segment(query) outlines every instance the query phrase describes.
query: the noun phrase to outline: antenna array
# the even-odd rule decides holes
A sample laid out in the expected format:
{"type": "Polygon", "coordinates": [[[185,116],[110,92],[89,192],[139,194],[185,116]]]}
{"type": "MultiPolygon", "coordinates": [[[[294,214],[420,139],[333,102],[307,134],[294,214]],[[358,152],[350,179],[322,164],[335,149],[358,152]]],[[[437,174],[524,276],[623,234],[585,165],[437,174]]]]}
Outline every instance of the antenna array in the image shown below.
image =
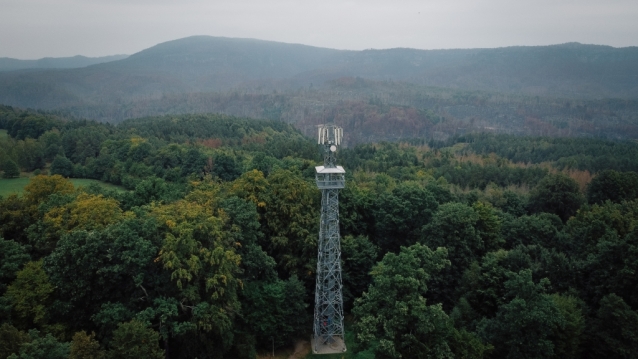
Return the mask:
{"type": "Polygon", "coordinates": [[[339,127],[328,125],[318,125],[318,144],[334,144],[338,146],[341,145],[342,140],[343,136],[343,129],[339,127]]]}

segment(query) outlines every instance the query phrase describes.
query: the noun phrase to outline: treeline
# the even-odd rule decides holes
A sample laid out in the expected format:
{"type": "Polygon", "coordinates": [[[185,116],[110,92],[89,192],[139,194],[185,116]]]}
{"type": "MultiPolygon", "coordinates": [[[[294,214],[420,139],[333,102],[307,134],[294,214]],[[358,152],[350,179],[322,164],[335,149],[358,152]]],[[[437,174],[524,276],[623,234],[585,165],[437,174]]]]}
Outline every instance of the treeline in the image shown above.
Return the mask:
{"type": "Polygon", "coordinates": [[[456,150],[452,148],[434,149],[425,146],[408,146],[404,144],[390,143],[367,144],[344,150],[340,158],[347,167],[357,170],[385,173],[392,177],[405,180],[412,179],[417,179],[426,173],[433,178],[440,178],[463,189],[485,189],[488,184],[495,184],[501,187],[514,186],[524,186],[531,187],[535,185],[549,173],[549,168],[540,166],[521,166],[504,158],[496,156],[478,156],[463,150],[456,150]]]}
{"type": "Polygon", "coordinates": [[[51,173],[69,177],[98,179],[132,189],[143,179],[152,176],[182,184],[190,174],[202,175],[209,174],[226,180],[235,178],[241,174],[245,161],[257,161],[255,166],[267,172],[271,166],[287,157],[317,159],[319,155],[310,141],[289,125],[276,121],[240,119],[221,115],[188,115],[130,120],[116,126],[89,121],[68,120],[47,114],[41,114],[5,107],[0,109],[0,128],[5,128],[10,138],[0,144],[0,166],[17,166],[28,172],[43,170],[49,162],[51,173]],[[258,153],[257,159],[236,152],[239,148],[258,153]]]}
{"type": "MultiPolygon", "coordinates": [[[[64,91],[43,90],[38,85],[34,100],[12,102],[19,106],[36,106],[60,111],[78,117],[116,123],[132,118],[193,113],[219,113],[239,117],[261,118],[294,124],[305,135],[314,136],[315,125],[325,122],[328,114],[334,114],[335,119],[344,129],[348,146],[369,142],[405,140],[416,136],[439,140],[458,135],[474,132],[500,133],[517,135],[559,137],[599,137],[615,139],[638,139],[638,101],[629,99],[607,98],[599,100],[541,96],[477,90],[440,88],[403,82],[396,79],[392,81],[372,80],[352,75],[326,81],[317,78],[306,81],[291,81],[265,80],[226,89],[192,89],[186,92],[164,91],[158,88],[150,93],[131,97],[123,96],[120,90],[105,96],[102,89],[73,96],[64,91]]],[[[137,82],[131,88],[153,88],[160,85],[156,82],[146,87],[137,82]]],[[[18,85],[29,92],[34,85],[31,81],[18,85]]],[[[20,91],[13,91],[11,96],[20,91]]]]}
{"type": "Polygon", "coordinates": [[[347,77],[309,88],[280,88],[276,85],[225,92],[177,94],[165,94],[161,98],[134,100],[124,106],[114,105],[112,101],[99,105],[76,107],[68,111],[75,115],[104,121],[119,122],[127,118],[187,113],[223,113],[229,115],[277,120],[293,124],[306,135],[313,136],[314,126],[326,121],[326,114],[334,114],[335,121],[345,129],[346,141],[351,146],[368,142],[404,140],[417,136],[438,139],[476,131],[481,132],[536,136],[567,137],[600,137],[616,139],[634,139],[638,137],[637,115],[638,103],[633,100],[608,99],[604,100],[581,100],[504,94],[482,91],[455,90],[418,86],[401,82],[377,81],[347,77]]]}
{"type": "MultiPolygon", "coordinates": [[[[634,141],[613,141],[597,138],[528,137],[524,136],[500,135],[475,133],[461,136],[456,136],[444,141],[428,141],[429,145],[434,148],[450,147],[458,143],[467,145],[461,153],[470,153],[482,155],[495,154],[512,162],[534,164],[549,162],[555,167],[561,169],[573,169],[586,170],[593,173],[608,169],[613,169],[619,171],[638,171],[638,144],[634,141]]],[[[418,140],[414,143],[424,142],[418,140]]]]}
{"type": "MultiPolygon", "coordinates": [[[[60,121],[34,138],[14,136],[31,121],[11,119],[11,138],[0,139],[2,155],[12,159],[19,142],[59,146],[50,164],[46,157],[40,170],[64,175],[35,175],[22,195],[0,200],[0,358],[254,358],[257,351],[290,346],[311,334],[320,196],[313,180],[314,166],[320,163],[316,146],[288,125],[213,115],[148,118],[113,126],[54,118],[29,112],[31,116],[60,121]],[[131,189],[121,193],[96,186],[77,189],[63,177],[88,175],[131,189]]],[[[347,169],[347,187],[339,193],[345,308],[354,341],[348,351],[355,358],[633,358],[638,351],[638,284],[636,256],[638,252],[638,173],[609,166],[581,183],[576,171],[562,171],[560,155],[523,166],[498,151],[474,150],[473,145],[501,140],[503,147],[526,146],[551,147],[547,138],[488,137],[437,144],[378,143],[338,151],[338,162],[347,169]]],[[[580,139],[550,142],[567,156],[618,146],[631,149],[631,143],[580,139]]]]}

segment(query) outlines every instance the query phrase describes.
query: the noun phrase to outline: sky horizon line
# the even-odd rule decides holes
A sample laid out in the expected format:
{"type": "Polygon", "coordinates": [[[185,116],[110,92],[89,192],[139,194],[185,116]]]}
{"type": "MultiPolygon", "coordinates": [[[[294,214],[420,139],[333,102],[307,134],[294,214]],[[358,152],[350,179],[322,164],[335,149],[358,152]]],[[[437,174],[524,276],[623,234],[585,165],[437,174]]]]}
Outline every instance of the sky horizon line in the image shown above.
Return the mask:
{"type": "Polygon", "coordinates": [[[235,0],[231,1],[189,0],[176,1],[168,0],[4,0],[0,17],[0,56],[21,59],[37,59],[45,57],[67,57],[79,54],[89,57],[98,57],[116,54],[132,54],[168,40],[183,38],[197,33],[240,38],[258,38],[266,40],[345,50],[408,48],[428,50],[443,49],[494,48],[516,46],[542,46],[572,42],[587,44],[601,44],[614,47],[638,46],[638,3],[634,0],[388,0],[235,0]]]}
{"type": "Polygon", "coordinates": [[[24,61],[32,61],[45,59],[70,58],[80,56],[88,58],[96,58],[116,56],[130,56],[159,45],[173,41],[177,41],[193,37],[209,37],[253,40],[299,45],[336,50],[349,51],[381,50],[398,49],[409,49],[429,51],[446,50],[460,50],[483,49],[494,49],[514,47],[534,47],[555,46],[569,44],[574,44],[609,47],[619,49],[625,48],[638,47],[638,45],[620,46],[615,46],[606,44],[590,43],[585,43],[578,41],[569,41],[557,43],[537,44],[530,45],[526,44],[509,45],[488,47],[452,47],[430,48],[422,48],[401,46],[376,48],[362,48],[358,49],[321,46],[296,42],[283,41],[255,38],[257,37],[239,37],[229,36],[207,35],[198,34],[200,35],[193,35],[162,41],[150,46],[145,47],[131,53],[109,53],[102,55],[91,56],[80,53],[70,55],[54,56],[46,56],[34,58],[23,58],[7,56],[0,56],[0,58],[24,61]]]}

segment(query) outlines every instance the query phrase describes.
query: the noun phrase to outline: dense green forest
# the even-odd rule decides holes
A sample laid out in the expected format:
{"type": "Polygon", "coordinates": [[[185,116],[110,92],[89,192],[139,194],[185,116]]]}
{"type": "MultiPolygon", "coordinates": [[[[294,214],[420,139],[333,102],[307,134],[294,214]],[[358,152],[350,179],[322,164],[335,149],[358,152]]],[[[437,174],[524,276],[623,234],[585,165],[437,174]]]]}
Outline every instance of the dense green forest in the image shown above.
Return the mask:
{"type": "MultiPolygon", "coordinates": [[[[322,162],[316,143],[285,122],[216,115],[170,115],[127,120],[117,125],[69,118],[62,115],[0,106],[0,160],[3,180],[32,174],[23,194],[0,198],[0,358],[253,358],[274,346],[282,349],[311,336],[320,194],[314,183],[314,166],[322,162]],[[96,185],[76,189],[67,178],[91,178],[125,187],[128,191],[115,191],[96,185]]],[[[338,162],[347,169],[347,184],[340,197],[344,298],[348,327],[354,339],[347,355],[357,358],[636,358],[638,343],[638,143],[586,138],[527,137],[468,133],[437,140],[426,136],[403,142],[368,143],[338,150],[338,162]]]]}

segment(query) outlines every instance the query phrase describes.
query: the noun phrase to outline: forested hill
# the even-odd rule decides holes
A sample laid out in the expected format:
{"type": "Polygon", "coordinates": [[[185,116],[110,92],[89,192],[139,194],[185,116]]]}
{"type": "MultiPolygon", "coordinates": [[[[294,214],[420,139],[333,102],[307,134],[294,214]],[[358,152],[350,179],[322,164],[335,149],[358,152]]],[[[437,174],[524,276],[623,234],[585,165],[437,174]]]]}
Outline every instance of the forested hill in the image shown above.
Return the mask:
{"type": "Polygon", "coordinates": [[[190,90],[219,90],[261,80],[275,80],[290,79],[301,74],[338,65],[345,60],[345,55],[351,52],[324,48],[251,39],[243,39],[202,36],[196,36],[162,43],[132,55],[124,61],[104,66],[101,68],[126,72],[168,74],[181,82],[190,90]]]}
{"type": "Polygon", "coordinates": [[[35,60],[25,60],[10,58],[0,58],[0,72],[9,71],[31,69],[58,69],[79,68],[101,63],[103,63],[120,60],[126,58],[128,55],[115,55],[99,57],[87,57],[79,55],[71,57],[53,58],[49,57],[35,60]]]}
{"type": "Polygon", "coordinates": [[[394,80],[420,85],[469,90],[482,90],[506,93],[573,98],[635,98],[638,94],[638,47],[616,48],[573,43],[549,46],[500,48],[494,49],[438,50],[394,49],[354,51],[345,51],[257,40],[197,36],[163,43],[135,54],[123,60],[78,69],[33,71],[26,73],[0,73],[0,103],[25,107],[52,109],[85,108],[104,103],[129,103],[134,100],[160,98],[164,95],[171,94],[237,90],[243,92],[283,90],[316,86],[341,77],[360,77],[375,80],[394,80]]]}

